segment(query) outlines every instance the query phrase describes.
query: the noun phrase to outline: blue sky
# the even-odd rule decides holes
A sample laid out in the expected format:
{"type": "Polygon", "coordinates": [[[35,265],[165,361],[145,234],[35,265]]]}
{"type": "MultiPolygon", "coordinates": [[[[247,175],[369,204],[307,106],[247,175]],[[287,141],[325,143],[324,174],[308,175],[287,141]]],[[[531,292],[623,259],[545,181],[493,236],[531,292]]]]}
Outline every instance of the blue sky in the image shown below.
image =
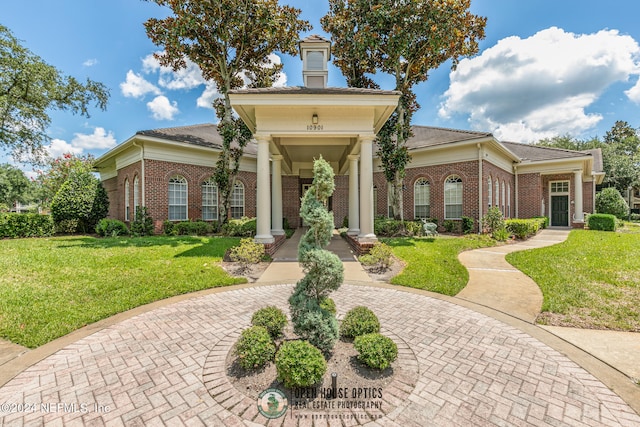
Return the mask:
{"type": "MultiPolygon", "coordinates": [[[[471,11],[487,17],[486,38],[481,41],[479,55],[462,61],[454,73],[447,64],[431,72],[427,81],[415,88],[422,109],[414,116],[414,124],[493,132],[499,139],[526,142],[536,141],[541,138],[567,134],[581,138],[604,135],[616,120],[626,120],[634,127],[640,127],[640,26],[636,23],[640,12],[640,3],[636,0],[472,0],[471,11]]],[[[90,119],[59,112],[52,112],[50,152],[55,156],[67,152],[100,155],[142,130],[217,121],[210,104],[216,88],[205,83],[195,67],[176,74],[160,68],[150,55],[159,49],[146,36],[142,23],[148,18],[166,16],[167,12],[154,3],[140,0],[21,0],[3,3],[0,23],[10,28],[23,45],[66,74],[83,79],[87,77],[104,83],[110,88],[111,96],[107,111],[92,110],[90,119]]],[[[302,17],[309,20],[315,28],[306,34],[325,34],[318,22],[328,9],[327,1],[290,0],[289,4],[302,9],[302,17]]],[[[291,86],[301,85],[301,60],[280,54],[286,76],[281,83],[291,86]]],[[[337,69],[330,67],[330,86],[345,86],[344,80],[337,69]]],[[[9,157],[0,155],[0,162],[9,157]]]]}

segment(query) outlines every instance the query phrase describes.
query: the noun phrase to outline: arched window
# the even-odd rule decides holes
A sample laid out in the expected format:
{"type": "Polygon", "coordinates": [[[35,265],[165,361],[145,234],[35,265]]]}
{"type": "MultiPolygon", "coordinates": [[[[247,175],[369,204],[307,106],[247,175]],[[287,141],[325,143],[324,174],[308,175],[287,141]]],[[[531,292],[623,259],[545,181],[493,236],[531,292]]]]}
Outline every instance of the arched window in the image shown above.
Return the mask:
{"type": "Polygon", "coordinates": [[[506,200],[505,193],[506,189],[505,188],[505,183],[503,179],[501,187],[501,194],[502,204],[501,208],[504,217],[507,217],[506,210],[506,200]]]}
{"type": "Polygon", "coordinates": [[[202,183],[202,216],[203,220],[218,220],[218,188],[212,178],[202,183]]]}
{"type": "Polygon", "coordinates": [[[169,181],[169,189],[168,194],[169,198],[168,207],[168,220],[174,221],[187,220],[187,179],[181,176],[172,176],[169,181]]]}
{"type": "Polygon", "coordinates": [[[490,209],[492,206],[493,193],[492,180],[490,176],[488,178],[488,208],[490,209]]]}
{"type": "Polygon", "coordinates": [[[414,218],[430,218],[430,185],[428,181],[424,178],[419,178],[414,184],[414,218]]]}
{"type": "Polygon", "coordinates": [[[130,187],[128,178],[126,178],[124,183],[125,191],[124,190],[125,217],[125,221],[130,221],[130,187]]]}
{"type": "Polygon", "coordinates": [[[244,186],[242,182],[236,181],[234,185],[233,191],[231,197],[231,201],[230,205],[231,211],[231,217],[235,219],[242,218],[244,214],[245,209],[244,208],[245,197],[244,192],[244,186]]]}
{"type": "Polygon", "coordinates": [[[506,215],[509,219],[511,216],[511,187],[510,183],[508,184],[507,185],[507,215],[506,215]]]}
{"type": "Polygon", "coordinates": [[[461,219],[462,215],[463,187],[462,181],[460,177],[456,175],[451,175],[446,179],[444,188],[445,204],[445,219],[461,219]]]}
{"type": "Polygon", "coordinates": [[[500,206],[500,199],[499,201],[500,186],[499,181],[496,177],[495,186],[495,203],[494,205],[499,208],[500,206]]]}
{"type": "Polygon", "coordinates": [[[139,179],[137,175],[134,179],[133,189],[134,195],[133,199],[134,209],[134,216],[136,213],[140,205],[139,192],[139,179]]]}

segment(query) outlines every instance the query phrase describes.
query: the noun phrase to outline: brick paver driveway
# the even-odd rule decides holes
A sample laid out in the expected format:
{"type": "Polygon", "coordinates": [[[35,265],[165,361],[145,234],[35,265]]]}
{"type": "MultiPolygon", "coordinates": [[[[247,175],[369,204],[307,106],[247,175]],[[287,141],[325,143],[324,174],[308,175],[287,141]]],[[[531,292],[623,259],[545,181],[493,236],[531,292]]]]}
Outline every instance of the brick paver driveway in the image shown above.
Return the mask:
{"type": "Polygon", "coordinates": [[[404,360],[417,361],[415,378],[401,377],[382,391],[382,417],[372,421],[365,416],[376,414],[375,410],[357,409],[333,412],[334,417],[298,418],[292,410],[280,418],[268,420],[256,410],[256,402],[231,386],[222,368],[226,353],[241,330],[249,325],[251,315],[259,307],[274,304],[286,309],[292,285],[273,285],[224,291],[180,302],[134,317],[80,340],[29,368],[0,389],[0,425],[169,425],[262,425],[269,421],[269,425],[349,425],[369,422],[373,425],[421,426],[434,425],[590,425],[640,425],[640,418],[631,408],[593,376],[558,352],[515,328],[483,315],[448,302],[398,290],[365,286],[344,285],[332,295],[337,304],[339,317],[355,305],[366,305],[377,313],[385,332],[399,341],[404,360]]]}

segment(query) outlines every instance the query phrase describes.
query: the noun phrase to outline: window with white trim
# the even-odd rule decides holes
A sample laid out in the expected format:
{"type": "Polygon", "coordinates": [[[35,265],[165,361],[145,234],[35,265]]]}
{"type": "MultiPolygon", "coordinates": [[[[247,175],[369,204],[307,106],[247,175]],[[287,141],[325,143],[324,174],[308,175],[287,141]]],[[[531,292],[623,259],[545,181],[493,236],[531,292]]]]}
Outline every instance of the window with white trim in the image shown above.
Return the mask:
{"type": "Polygon", "coordinates": [[[393,207],[392,198],[392,194],[393,188],[392,183],[387,182],[387,217],[390,218],[394,218],[393,207]]]}
{"type": "Polygon", "coordinates": [[[502,204],[501,209],[504,217],[508,216],[506,215],[506,211],[505,192],[505,183],[503,179],[501,187],[501,194],[502,204]]]}
{"type": "Polygon", "coordinates": [[[494,191],[495,197],[495,203],[494,205],[499,208],[500,204],[499,195],[500,190],[499,185],[499,181],[496,177],[495,186],[495,193],[494,191]]]}
{"type": "Polygon", "coordinates": [[[230,205],[231,211],[231,217],[234,219],[238,219],[244,216],[245,209],[244,202],[245,204],[244,186],[242,182],[236,181],[232,192],[230,205]]]}
{"type": "Polygon", "coordinates": [[[125,221],[130,221],[130,189],[129,182],[128,178],[126,178],[124,183],[125,189],[124,195],[125,201],[125,221]]]}
{"type": "Polygon", "coordinates": [[[414,184],[414,219],[425,218],[430,218],[430,184],[428,180],[424,178],[419,178],[414,184]]]}
{"type": "Polygon", "coordinates": [[[488,178],[488,207],[489,209],[492,207],[493,189],[492,184],[492,180],[490,176],[488,178]]]}
{"type": "Polygon", "coordinates": [[[446,179],[444,188],[445,210],[445,219],[462,219],[463,184],[461,178],[456,175],[451,175],[446,179]]]}
{"type": "Polygon", "coordinates": [[[218,220],[218,188],[212,177],[210,179],[202,183],[202,220],[218,220]]]}
{"type": "Polygon", "coordinates": [[[169,198],[168,207],[168,220],[175,221],[187,220],[187,182],[186,178],[177,175],[170,178],[168,194],[169,198]]]}
{"type": "Polygon", "coordinates": [[[134,180],[133,189],[134,195],[133,199],[134,211],[134,216],[136,212],[137,212],[140,205],[139,192],[139,180],[138,176],[135,176],[134,180]]]}
{"type": "Polygon", "coordinates": [[[554,181],[550,183],[551,187],[551,193],[569,194],[569,181],[554,181]]]}
{"type": "Polygon", "coordinates": [[[510,183],[508,184],[507,185],[507,217],[510,218],[511,216],[511,187],[510,183]]]}

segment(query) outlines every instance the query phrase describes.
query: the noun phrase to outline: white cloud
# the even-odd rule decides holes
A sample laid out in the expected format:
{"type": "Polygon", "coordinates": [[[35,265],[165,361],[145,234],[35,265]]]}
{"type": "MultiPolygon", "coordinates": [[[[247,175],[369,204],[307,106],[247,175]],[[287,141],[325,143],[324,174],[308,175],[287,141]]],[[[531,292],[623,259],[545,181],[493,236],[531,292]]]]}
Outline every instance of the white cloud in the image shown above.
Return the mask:
{"type": "MultiPolygon", "coordinates": [[[[640,74],[640,48],[633,38],[621,35],[615,30],[603,30],[595,34],[577,35],[552,26],[526,39],[515,37],[505,38],[475,58],[462,60],[457,69],[450,74],[451,84],[444,96],[439,115],[446,118],[456,114],[468,115],[472,128],[493,131],[497,138],[531,142],[547,137],[562,134],[578,134],[594,127],[602,118],[601,114],[587,113],[586,109],[614,82],[626,81],[632,76],[640,74]]],[[[640,85],[626,92],[631,99],[640,98],[640,85]]]]}
{"type": "Polygon", "coordinates": [[[83,66],[87,67],[91,67],[97,64],[98,64],[98,60],[94,58],[93,59],[89,59],[84,62],[83,65],[83,66]]]}
{"type": "Polygon", "coordinates": [[[221,96],[219,92],[216,85],[212,83],[206,83],[205,89],[201,95],[197,100],[197,106],[199,107],[213,109],[213,104],[214,100],[221,96]]]}
{"type": "Polygon", "coordinates": [[[74,133],[75,137],[71,142],[72,147],[91,150],[92,149],[108,149],[117,145],[117,142],[111,131],[107,133],[103,127],[95,127],[93,134],[86,134],[74,133]]]}
{"type": "Polygon", "coordinates": [[[83,148],[79,147],[75,147],[63,140],[59,139],[53,139],[50,145],[46,147],[46,149],[51,157],[56,158],[62,156],[63,154],[70,153],[78,155],[82,153],[83,148]]]}
{"type": "Polygon", "coordinates": [[[120,86],[122,93],[125,97],[141,98],[150,93],[157,95],[161,95],[161,91],[156,86],[149,82],[141,76],[135,73],[131,70],[129,70],[126,77],[126,81],[120,84],[120,86]]]}
{"type": "Polygon", "coordinates": [[[160,95],[162,96],[157,96],[154,100],[147,103],[147,107],[153,114],[153,118],[157,120],[173,120],[175,115],[180,112],[177,106],[177,102],[171,102],[166,96],[160,95]]]}
{"type": "Polygon", "coordinates": [[[640,79],[638,79],[637,83],[630,89],[626,91],[625,92],[625,93],[629,99],[635,103],[640,104],[640,79]]]}

